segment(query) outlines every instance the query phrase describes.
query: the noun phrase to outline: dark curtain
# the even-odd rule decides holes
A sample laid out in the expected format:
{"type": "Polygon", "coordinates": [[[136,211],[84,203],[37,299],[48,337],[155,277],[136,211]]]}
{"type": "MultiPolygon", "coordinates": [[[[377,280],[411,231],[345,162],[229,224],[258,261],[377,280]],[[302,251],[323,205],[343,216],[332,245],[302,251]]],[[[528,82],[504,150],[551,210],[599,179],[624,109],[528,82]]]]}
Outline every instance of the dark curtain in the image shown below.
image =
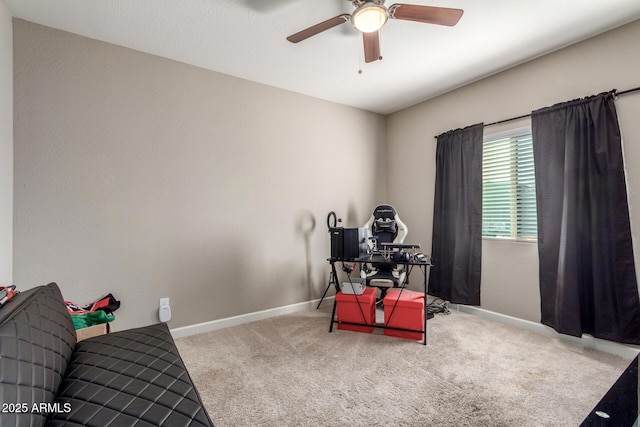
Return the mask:
{"type": "Polygon", "coordinates": [[[431,256],[433,263],[429,279],[428,293],[454,303],[480,305],[480,289],[482,234],[482,159],[483,125],[478,124],[469,127],[448,132],[439,136],[437,140],[435,197],[431,256]]]}
{"type": "Polygon", "coordinates": [[[532,127],[538,214],[538,245],[540,269],[541,322],[561,333],[577,336],[587,333],[599,338],[626,343],[640,344],[640,306],[633,252],[620,133],[613,95],[606,93],[538,110],[532,113],[532,127]]]}

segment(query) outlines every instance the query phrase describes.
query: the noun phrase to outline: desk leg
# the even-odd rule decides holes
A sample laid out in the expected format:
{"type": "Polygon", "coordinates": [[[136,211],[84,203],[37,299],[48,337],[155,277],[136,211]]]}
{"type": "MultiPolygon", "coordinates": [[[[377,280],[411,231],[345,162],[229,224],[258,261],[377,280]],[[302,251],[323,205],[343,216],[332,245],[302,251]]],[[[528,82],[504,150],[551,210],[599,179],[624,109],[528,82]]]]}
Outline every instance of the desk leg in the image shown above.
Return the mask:
{"type": "Polygon", "coordinates": [[[329,331],[331,334],[333,327],[334,321],[336,309],[336,300],[334,299],[332,314],[330,320],[330,326],[329,331]]]}
{"type": "Polygon", "coordinates": [[[426,293],[425,295],[425,299],[424,326],[424,336],[423,345],[425,345],[426,347],[427,341],[427,318],[426,299],[426,293]]]}
{"type": "Polygon", "coordinates": [[[426,345],[427,341],[427,270],[428,266],[426,265],[425,264],[423,273],[424,279],[424,298],[425,296],[424,303],[424,336],[423,345],[427,346],[426,345]]]}

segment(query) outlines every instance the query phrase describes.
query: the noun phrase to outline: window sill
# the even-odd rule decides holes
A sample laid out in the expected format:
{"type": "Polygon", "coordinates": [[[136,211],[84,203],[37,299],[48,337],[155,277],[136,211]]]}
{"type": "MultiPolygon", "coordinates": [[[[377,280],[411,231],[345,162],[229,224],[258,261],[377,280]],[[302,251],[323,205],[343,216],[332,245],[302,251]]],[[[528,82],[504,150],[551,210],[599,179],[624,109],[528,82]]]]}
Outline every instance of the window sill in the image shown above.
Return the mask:
{"type": "Polygon", "coordinates": [[[537,239],[518,238],[502,237],[493,237],[483,236],[482,238],[483,240],[492,241],[508,242],[517,243],[533,244],[537,244],[537,239]]]}

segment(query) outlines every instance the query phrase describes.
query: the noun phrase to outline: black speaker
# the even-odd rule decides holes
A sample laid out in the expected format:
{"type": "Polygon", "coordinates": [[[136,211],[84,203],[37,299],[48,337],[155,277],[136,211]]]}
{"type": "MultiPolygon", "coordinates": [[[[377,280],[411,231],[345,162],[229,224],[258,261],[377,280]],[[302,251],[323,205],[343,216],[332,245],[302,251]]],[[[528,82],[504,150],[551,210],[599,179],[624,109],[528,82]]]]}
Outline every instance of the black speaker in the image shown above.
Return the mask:
{"type": "Polygon", "coordinates": [[[368,248],[365,228],[330,228],[331,240],[331,257],[338,259],[356,259],[365,257],[367,254],[368,248]]]}

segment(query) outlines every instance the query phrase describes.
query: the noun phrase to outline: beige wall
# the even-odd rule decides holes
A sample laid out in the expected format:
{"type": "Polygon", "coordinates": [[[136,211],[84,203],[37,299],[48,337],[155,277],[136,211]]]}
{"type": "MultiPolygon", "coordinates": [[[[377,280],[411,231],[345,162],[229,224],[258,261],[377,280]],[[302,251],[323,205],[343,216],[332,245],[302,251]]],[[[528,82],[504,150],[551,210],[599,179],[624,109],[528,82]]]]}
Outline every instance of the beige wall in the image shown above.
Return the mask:
{"type": "Polygon", "coordinates": [[[329,244],[325,216],[334,209],[351,227],[365,222],[376,203],[386,201],[384,149],[385,120],[382,116],[269,87],[29,23],[14,20],[15,105],[15,282],[23,289],[56,280],[67,299],[82,304],[110,292],[123,302],[116,316],[117,329],[157,322],[158,298],[170,297],[173,314],[172,328],[320,298],[327,284],[329,244]],[[316,225],[306,240],[304,230],[316,225]]]}
{"type": "MultiPolygon", "coordinates": [[[[636,22],[384,118],[380,116],[226,76],[17,20],[15,24],[15,174],[14,279],[23,288],[54,280],[60,284],[67,298],[82,303],[112,291],[124,304],[117,314],[122,328],[154,322],[159,297],[171,297],[175,327],[318,298],[326,285],[328,244],[325,215],[333,209],[352,227],[363,223],[375,203],[387,201],[395,205],[411,230],[406,241],[421,243],[425,252],[430,252],[435,168],[435,134],[482,121],[486,123],[523,114],[547,105],[616,88],[621,90],[639,85],[640,63],[635,47],[640,36],[640,22],[636,22]],[[316,226],[307,243],[301,230],[314,221],[316,226]],[[377,168],[358,167],[359,162],[377,168]]],[[[483,244],[482,307],[531,321],[539,321],[537,245],[486,240],[483,244]]],[[[619,98],[618,109],[624,138],[635,252],[638,257],[640,210],[640,93],[619,98]]],[[[526,119],[486,130],[496,132],[525,125],[526,119]]]]}
{"type": "Polygon", "coordinates": [[[13,275],[13,196],[13,67],[13,43],[11,15],[4,4],[0,1],[0,285],[12,284],[13,275]]]}
{"type": "MultiPolygon", "coordinates": [[[[407,240],[421,242],[428,251],[431,245],[435,172],[435,145],[434,134],[480,122],[488,123],[529,113],[535,109],[572,99],[614,89],[622,90],[640,86],[640,65],[637,44],[640,39],[640,20],[628,25],[543,57],[389,116],[387,121],[388,167],[388,188],[390,202],[395,204],[411,228],[411,234],[407,240]]],[[[483,244],[482,287],[482,308],[537,322],[540,317],[538,283],[537,246],[533,244],[485,240],[483,244]]],[[[640,93],[636,93],[619,98],[617,105],[624,141],[634,246],[636,258],[640,250],[640,93]]],[[[489,133],[523,126],[528,120],[522,120],[498,127],[487,127],[484,132],[489,133]]]]}

